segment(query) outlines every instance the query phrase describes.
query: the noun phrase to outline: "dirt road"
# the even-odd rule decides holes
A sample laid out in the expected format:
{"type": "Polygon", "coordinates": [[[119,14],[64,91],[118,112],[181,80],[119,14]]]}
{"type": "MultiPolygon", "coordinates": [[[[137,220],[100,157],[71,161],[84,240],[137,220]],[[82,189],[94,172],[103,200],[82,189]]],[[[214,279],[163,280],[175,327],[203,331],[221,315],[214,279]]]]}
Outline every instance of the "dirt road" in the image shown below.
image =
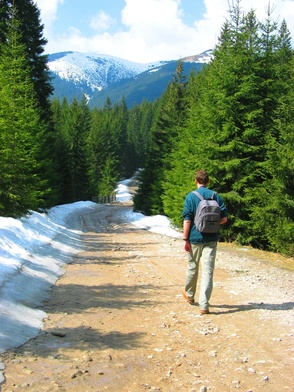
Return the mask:
{"type": "Polygon", "coordinates": [[[67,268],[65,274],[54,287],[50,298],[43,308],[48,314],[44,329],[39,336],[18,349],[4,354],[2,358],[6,367],[5,371],[6,383],[2,385],[2,392],[27,391],[31,392],[50,391],[87,392],[94,391],[131,392],[154,391],[170,392],[215,391],[252,391],[257,392],[294,391],[293,300],[293,272],[286,268],[277,268],[276,263],[286,267],[294,262],[277,256],[224,244],[219,244],[210,315],[201,316],[197,305],[189,305],[182,297],[186,266],[186,255],[183,250],[183,241],[136,228],[122,220],[122,211],[131,208],[131,202],[98,206],[94,213],[72,216],[72,225],[83,229],[82,241],[86,247],[67,268]]]}

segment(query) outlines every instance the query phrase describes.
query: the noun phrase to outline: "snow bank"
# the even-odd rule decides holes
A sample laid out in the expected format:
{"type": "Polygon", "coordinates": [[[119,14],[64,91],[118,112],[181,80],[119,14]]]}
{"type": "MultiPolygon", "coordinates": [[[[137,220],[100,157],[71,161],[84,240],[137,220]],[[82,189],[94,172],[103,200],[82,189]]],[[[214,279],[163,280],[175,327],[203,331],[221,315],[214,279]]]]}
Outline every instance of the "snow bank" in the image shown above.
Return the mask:
{"type": "MultiPolygon", "coordinates": [[[[69,229],[68,221],[72,214],[93,207],[94,203],[87,201],[58,206],[51,208],[47,214],[34,212],[22,219],[0,218],[0,354],[12,348],[18,347],[37,335],[43,326],[43,321],[46,316],[45,312],[37,308],[42,306],[56,280],[64,273],[64,266],[73,260],[74,256],[82,250],[82,243],[80,239],[81,231],[69,229]]],[[[141,228],[174,237],[179,237],[180,233],[174,230],[165,216],[159,216],[147,217],[142,214],[131,211],[127,211],[124,216],[125,220],[141,228]]],[[[131,195],[127,189],[133,179],[128,179],[119,183],[117,189],[117,201],[121,202],[131,200],[131,195]]]]}

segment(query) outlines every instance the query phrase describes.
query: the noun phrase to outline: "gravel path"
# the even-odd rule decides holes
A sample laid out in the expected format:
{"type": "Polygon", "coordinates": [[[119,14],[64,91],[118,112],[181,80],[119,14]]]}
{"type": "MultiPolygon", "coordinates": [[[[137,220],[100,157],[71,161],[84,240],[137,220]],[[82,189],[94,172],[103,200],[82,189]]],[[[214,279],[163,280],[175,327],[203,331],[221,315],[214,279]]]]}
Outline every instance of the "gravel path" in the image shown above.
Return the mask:
{"type": "Polygon", "coordinates": [[[131,392],[154,391],[170,392],[239,391],[269,392],[294,391],[293,382],[293,336],[294,332],[293,291],[293,261],[272,254],[226,244],[219,244],[210,315],[200,316],[197,304],[192,306],[184,301],[181,293],[185,277],[186,257],[181,240],[167,237],[142,230],[122,221],[123,211],[131,208],[130,202],[102,206],[98,204],[95,213],[72,216],[72,227],[82,229],[84,249],[66,269],[66,274],[59,279],[43,309],[48,315],[44,329],[37,337],[18,349],[3,354],[6,382],[2,386],[2,392],[27,391],[31,392],[50,391],[87,392],[94,391],[131,392]]]}

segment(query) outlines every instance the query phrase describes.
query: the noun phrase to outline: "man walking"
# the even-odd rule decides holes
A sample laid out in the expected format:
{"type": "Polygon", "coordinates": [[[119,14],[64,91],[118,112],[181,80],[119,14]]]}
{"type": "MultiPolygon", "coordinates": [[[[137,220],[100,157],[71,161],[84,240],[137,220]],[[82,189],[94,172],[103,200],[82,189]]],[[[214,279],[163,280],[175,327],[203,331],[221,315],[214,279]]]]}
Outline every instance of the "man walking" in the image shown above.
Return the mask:
{"type": "MultiPolygon", "coordinates": [[[[219,231],[215,233],[204,233],[197,230],[194,221],[197,208],[200,200],[195,193],[191,192],[185,198],[184,209],[182,215],[184,219],[183,228],[184,249],[188,254],[188,265],[186,275],[186,284],[183,293],[184,298],[192,305],[195,301],[194,299],[196,291],[200,259],[202,266],[202,273],[199,300],[200,314],[209,314],[209,301],[211,296],[213,285],[213,277],[217,247],[217,243],[219,239],[219,231]]],[[[195,180],[197,187],[197,192],[205,199],[212,199],[214,192],[206,187],[209,182],[209,176],[205,170],[199,170],[196,174],[195,180]]],[[[221,211],[220,220],[220,224],[227,223],[227,209],[221,196],[216,194],[214,198],[218,203],[221,211]]]]}

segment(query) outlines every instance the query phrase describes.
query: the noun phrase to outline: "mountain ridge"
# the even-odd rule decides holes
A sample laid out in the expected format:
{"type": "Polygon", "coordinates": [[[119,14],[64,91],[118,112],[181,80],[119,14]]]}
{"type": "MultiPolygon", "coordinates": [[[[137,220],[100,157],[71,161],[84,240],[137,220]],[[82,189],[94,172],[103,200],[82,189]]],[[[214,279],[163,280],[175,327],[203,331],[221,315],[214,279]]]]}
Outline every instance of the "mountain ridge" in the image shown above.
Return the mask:
{"type": "MultiPolygon", "coordinates": [[[[52,79],[54,90],[53,96],[62,99],[65,97],[69,101],[75,98],[80,99],[85,94],[91,106],[103,106],[106,98],[110,98],[111,102],[116,103],[124,96],[128,105],[131,106],[135,103],[139,103],[144,99],[149,99],[153,100],[160,97],[164,90],[172,79],[176,69],[179,60],[159,61],[148,63],[138,63],[112,56],[103,54],[67,51],[48,55],[48,66],[52,79]],[[142,94],[138,94],[140,90],[142,94]]],[[[198,55],[189,56],[182,59],[184,66],[184,73],[188,73],[192,70],[197,71],[205,64],[212,60],[212,50],[208,50],[198,55]]]]}

